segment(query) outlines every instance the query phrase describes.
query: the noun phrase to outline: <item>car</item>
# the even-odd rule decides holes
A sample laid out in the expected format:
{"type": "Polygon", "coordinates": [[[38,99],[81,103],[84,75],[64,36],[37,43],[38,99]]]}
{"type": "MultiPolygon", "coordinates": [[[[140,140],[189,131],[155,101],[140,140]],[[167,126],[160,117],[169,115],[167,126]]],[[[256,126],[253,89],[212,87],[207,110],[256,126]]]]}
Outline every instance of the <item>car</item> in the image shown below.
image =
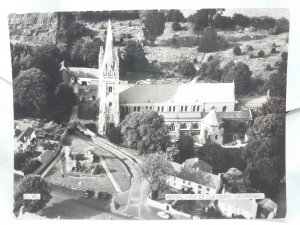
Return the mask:
{"type": "Polygon", "coordinates": [[[95,194],[95,192],[91,190],[86,190],[84,193],[84,198],[88,198],[94,196],[95,194]]]}
{"type": "Polygon", "coordinates": [[[169,219],[170,217],[170,215],[165,212],[161,211],[157,213],[158,216],[164,219],[169,219]]]}

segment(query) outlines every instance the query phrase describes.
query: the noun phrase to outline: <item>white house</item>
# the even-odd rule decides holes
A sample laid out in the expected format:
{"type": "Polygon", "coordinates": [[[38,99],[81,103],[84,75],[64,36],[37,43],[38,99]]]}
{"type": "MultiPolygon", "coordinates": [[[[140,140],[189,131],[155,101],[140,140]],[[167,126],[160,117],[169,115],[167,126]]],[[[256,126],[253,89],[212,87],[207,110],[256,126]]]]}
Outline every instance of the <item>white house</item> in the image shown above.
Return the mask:
{"type": "MultiPolygon", "coordinates": [[[[26,151],[27,147],[32,143],[32,140],[36,138],[36,134],[34,129],[30,127],[27,127],[26,129],[17,136],[15,136],[15,151],[17,152],[21,150],[22,151],[26,151]]],[[[16,132],[14,133],[19,133],[17,132],[16,132]]]]}

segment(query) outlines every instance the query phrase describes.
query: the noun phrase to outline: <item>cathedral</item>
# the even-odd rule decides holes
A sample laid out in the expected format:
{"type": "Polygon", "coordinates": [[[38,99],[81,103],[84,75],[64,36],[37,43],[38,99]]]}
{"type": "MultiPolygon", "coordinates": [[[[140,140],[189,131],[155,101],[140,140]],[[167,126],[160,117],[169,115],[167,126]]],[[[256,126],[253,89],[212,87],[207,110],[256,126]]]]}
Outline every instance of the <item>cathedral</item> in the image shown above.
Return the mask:
{"type": "Polygon", "coordinates": [[[93,123],[96,125],[99,134],[105,135],[108,128],[113,126],[117,126],[126,115],[132,112],[139,112],[143,110],[153,110],[164,116],[165,123],[169,125],[171,136],[178,137],[179,133],[187,133],[198,136],[200,144],[204,144],[208,142],[215,142],[223,145],[223,123],[230,120],[248,122],[252,121],[252,116],[250,108],[246,107],[238,107],[238,102],[235,96],[235,83],[185,83],[163,84],[150,83],[145,81],[134,84],[129,84],[125,81],[119,80],[119,66],[118,49],[114,46],[112,29],[110,21],[108,22],[105,49],[101,45],[99,56],[99,69],[68,67],[62,66],[61,70],[63,80],[74,86],[76,91],[76,86],[85,87],[85,90],[93,90],[89,87],[95,86],[98,87],[97,96],[92,96],[94,101],[98,101],[98,116],[89,119],[81,118],[78,114],[78,119],[82,124],[93,123]]]}

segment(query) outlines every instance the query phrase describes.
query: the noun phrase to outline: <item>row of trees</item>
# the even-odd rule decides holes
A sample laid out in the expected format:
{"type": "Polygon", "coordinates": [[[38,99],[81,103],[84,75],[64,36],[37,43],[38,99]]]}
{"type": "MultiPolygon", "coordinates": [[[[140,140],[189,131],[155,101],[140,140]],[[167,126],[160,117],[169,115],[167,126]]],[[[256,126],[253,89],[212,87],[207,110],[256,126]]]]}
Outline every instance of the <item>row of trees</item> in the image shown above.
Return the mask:
{"type": "Polygon", "coordinates": [[[62,54],[56,46],[52,45],[44,45],[36,47],[32,47],[16,44],[14,47],[12,44],[12,59],[13,71],[14,103],[15,117],[19,118],[26,117],[33,117],[49,119],[53,119],[57,122],[67,121],[71,112],[72,106],[76,104],[77,99],[71,87],[64,83],[61,83],[61,79],[59,73],[59,64],[62,59],[62,54]]]}

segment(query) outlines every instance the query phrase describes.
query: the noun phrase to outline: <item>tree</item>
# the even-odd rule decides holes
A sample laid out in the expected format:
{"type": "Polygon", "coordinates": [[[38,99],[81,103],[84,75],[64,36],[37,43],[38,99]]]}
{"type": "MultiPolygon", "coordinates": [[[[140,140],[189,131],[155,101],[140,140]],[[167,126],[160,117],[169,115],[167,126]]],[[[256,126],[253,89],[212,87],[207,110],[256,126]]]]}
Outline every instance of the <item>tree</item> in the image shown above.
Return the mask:
{"type": "Polygon", "coordinates": [[[267,102],[263,104],[260,110],[260,115],[265,116],[266,116],[269,114],[284,114],[286,111],[286,102],[284,98],[280,97],[270,97],[267,101],[267,102]]]}
{"type": "Polygon", "coordinates": [[[276,24],[274,32],[275,35],[280,34],[285,32],[289,32],[289,21],[288,19],[281,17],[283,18],[278,19],[276,22],[276,24]]]}
{"type": "Polygon", "coordinates": [[[210,144],[205,144],[201,149],[200,151],[199,158],[209,163],[212,167],[213,173],[217,174],[219,173],[226,172],[232,165],[233,158],[232,157],[228,152],[219,145],[215,143],[208,143],[210,144]]]}
{"type": "Polygon", "coordinates": [[[16,170],[20,170],[22,171],[24,167],[27,163],[29,160],[33,155],[30,151],[22,152],[20,151],[14,154],[14,169],[16,170]]]}
{"type": "Polygon", "coordinates": [[[254,120],[254,124],[248,129],[247,134],[251,140],[252,139],[267,138],[276,137],[280,139],[284,139],[285,135],[285,114],[269,114],[265,116],[259,116],[254,120]]]}
{"type": "Polygon", "coordinates": [[[209,26],[209,25],[213,20],[214,15],[219,14],[223,14],[221,13],[225,10],[223,9],[201,9],[196,11],[196,13],[192,15],[191,19],[194,24],[193,28],[194,32],[198,34],[198,39],[199,37],[200,31],[202,31],[209,26]]]}
{"type": "Polygon", "coordinates": [[[30,116],[35,117],[40,117],[44,118],[47,113],[48,106],[51,95],[50,86],[50,81],[46,74],[40,70],[35,68],[24,71],[22,71],[18,77],[14,79],[13,83],[15,114],[18,117],[26,117],[30,116]]]}
{"type": "Polygon", "coordinates": [[[159,10],[150,10],[152,11],[147,11],[145,18],[144,22],[143,20],[144,26],[143,33],[144,31],[144,37],[148,40],[154,45],[154,43],[157,37],[163,34],[165,27],[165,18],[163,13],[158,11],[159,10]]]}
{"type": "Polygon", "coordinates": [[[61,82],[57,87],[54,93],[54,97],[53,101],[52,110],[53,119],[57,122],[59,123],[63,121],[68,121],[72,110],[72,107],[76,104],[77,100],[77,96],[74,92],[73,88],[64,82],[61,82]]]}
{"type": "Polygon", "coordinates": [[[90,40],[86,41],[81,39],[76,41],[71,50],[70,55],[72,65],[77,66],[91,67],[98,68],[98,63],[99,65],[98,59],[100,46],[103,45],[103,41],[100,39],[90,40]]]}
{"type": "Polygon", "coordinates": [[[179,151],[178,160],[175,162],[181,163],[185,161],[187,159],[194,157],[194,141],[192,137],[193,136],[181,134],[180,135],[178,142],[178,144],[177,146],[179,151]]]}
{"type": "Polygon", "coordinates": [[[287,74],[278,71],[271,74],[269,80],[265,83],[265,87],[264,88],[266,91],[269,90],[270,96],[285,97],[286,95],[286,84],[287,74]]]}
{"type": "Polygon", "coordinates": [[[199,74],[201,78],[206,78],[217,81],[221,81],[220,80],[221,77],[222,71],[220,68],[220,61],[216,59],[213,60],[206,63],[202,63],[198,73],[199,74]]]}
{"type": "Polygon", "coordinates": [[[235,26],[234,25],[232,18],[227,16],[217,15],[216,16],[213,20],[212,25],[212,27],[221,29],[226,30],[231,29],[235,26]]]}
{"type": "Polygon", "coordinates": [[[158,152],[156,153],[151,154],[144,158],[142,165],[140,166],[141,176],[147,180],[150,185],[151,191],[151,198],[154,199],[156,198],[159,192],[163,192],[168,186],[166,180],[168,176],[173,175],[174,175],[174,171],[173,167],[169,161],[168,162],[168,157],[166,153],[158,152]]]}
{"type": "Polygon", "coordinates": [[[31,159],[27,161],[22,169],[22,170],[26,176],[27,173],[28,174],[34,173],[42,164],[40,161],[32,159],[31,159]]]}
{"type": "Polygon", "coordinates": [[[255,188],[267,194],[268,195],[272,195],[280,184],[280,179],[282,179],[285,174],[285,142],[281,139],[270,137],[272,138],[260,138],[254,139],[250,141],[242,153],[243,158],[247,161],[247,167],[245,173],[248,178],[252,184],[254,188],[255,188]]]}
{"type": "Polygon", "coordinates": [[[226,41],[220,37],[219,37],[215,31],[212,27],[207,27],[203,32],[203,33],[199,41],[198,50],[200,52],[213,52],[225,49],[227,46],[228,45],[226,41]]]}
{"type": "Polygon", "coordinates": [[[31,175],[26,175],[17,186],[14,193],[14,212],[17,214],[21,207],[22,206],[24,206],[24,211],[34,212],[38,211],[46,205],[52,197],[50,193],[50,190],[46,183],[44,179],[37,175],[29,174],[31,175]],[[38,200],[24,200],[22,195],[27,193],[40,194],[40,199],[38,200]]]}
{"type": "Polygon", "coordinates": [[[233,51],[234,55],[238,56],[241,55],[241,49],[237,44],[233,49],[233,51]]]}
{"type": "Polygon", "coordinates": [[[172,29],[175,31],[180,31],[181,30],[181,26],[179,22],[173,22],[172,25],[172,29]]]}
{"type": "Polygon", "coordinates": [[[258,53],[258,55],[257,55],[259,58],[263,58],[265,56],[265,52],[262,50],[261,49],[258,53]]]}
{"type": "Polygon", "coordinates": [[[230,67],[227,67],[228,71],[227,73],[223,73],[222,80],[224,82],[230,82],[234,81],[235,83],[235,90],[236,94],[247,94],[249,90],[250,76],[251,78],[252,73],[250,70],[248,65],[242,62],[237,62],[235,65],[229,68],[230,67]]]}
{"type": "Polygon", "coordinates": [[[164,122],[164,118],[156,112],[149,110],[139,112],[135,112],[128,115],[125,118],[121,123],[121,133],[123,137],[124,143],[129,147],[138,150],[139,154],[147,154],[161,151],[165,151],[168,146],[169,142],[168,127],[164,122]]]}
{"type": "Polygon", "coordinates": [[[234,24],[242,27],[248,27],[250,23],[250,21],[249,17],[246,16],[242,14],[234,13],[232,19],[234,24]]]}
{"type": "Polygon", "coordinates": [[[172,10],[168,10],[167,15],[166,14],[167,21],[172,22],[182,22],[184,20],[184,16],[182,12],[180,10],[176,9],[170,9],[172,10]]]}
{"type": "Polygon", "coordinates": [[[130,41],[127,42],[125,47],[124,50],[123,57],[124,65],[126,69],[126,71],[141,71],[146,69],[144,68],[148,66],[148,61],[146,57],[144,56],[146,55],[143,48],[141,44],[135,41],[130,40],[130,41]]]}
{"type": "Polygon", "coordinates": [[[179,64],[179,68],[178,68],[180,75],[182,75],[184,77],[189,78],[193,78],[196,73],[196,70],[193,64],[194,63],[186,62],[188,61],[184,61],[179,64]]]}
{"type": "Polygon", "coordinates": [[[107,132],[107,137],[112,143],[119,144],[122,142],[122,138],[121,131],[120,127],[116,127],[112,126],[114,127],[110,127],[107,132]]]}

